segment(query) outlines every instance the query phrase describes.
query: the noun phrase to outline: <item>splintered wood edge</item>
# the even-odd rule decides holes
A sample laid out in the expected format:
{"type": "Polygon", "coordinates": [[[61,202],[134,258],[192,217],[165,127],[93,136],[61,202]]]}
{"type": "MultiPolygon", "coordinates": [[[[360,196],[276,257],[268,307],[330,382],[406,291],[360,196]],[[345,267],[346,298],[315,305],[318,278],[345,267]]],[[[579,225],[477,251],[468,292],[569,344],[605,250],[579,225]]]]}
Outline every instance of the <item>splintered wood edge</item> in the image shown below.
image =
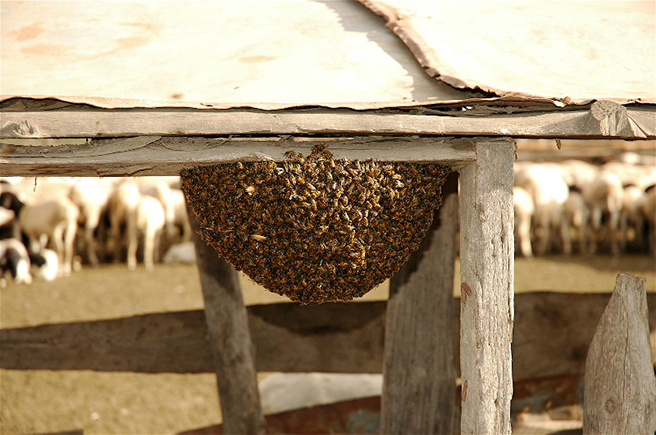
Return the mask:
{"type": "MultiPolygon", "coordinates": [[[[453,113],[424,115],[418,114],[379,112],[361,112],[343,109],[322,110],[257,111],[245,109],[219,110],[134,109],[126,110],[96,110],[0,111],[0,138],[68,138],[126,137],[150,135],[172,136],[235,135],[365,135],[374,134],[397,135],[408,134],[466,136],[503,136],[545,138],[604,138],[645,139],[656,138],[656,115],[654,106],[620,106],[616,109],[623,113],[620,122],[612,116],[605,116],[608,101],[597,107],[593,115],[588,107],[567,110],[511,114],[496,114],[488,116],[453,113]]],[[[462,106],[463,113],[467,113],[467,106],[462,106]]]]}
{"type": "Polygon", "coordinates": [[[326,145],[335,159],[418,162],[433,162],[458,169],[476,160],[475,139],[407,136],[395,137],[292,138],[287,136],[262,138],[222,138],[145,136],[119,139],[96,139],[88,141],[68,140],[35,144],[33,140],[0,140],[0,172],[5,176],[63,176],[86,177],[177,175],[185,168],[225,163],[268,160],[281,161],[286,159],[284,153],[291,150],[308,156],[313,147],[320,144],[326,145]]]}

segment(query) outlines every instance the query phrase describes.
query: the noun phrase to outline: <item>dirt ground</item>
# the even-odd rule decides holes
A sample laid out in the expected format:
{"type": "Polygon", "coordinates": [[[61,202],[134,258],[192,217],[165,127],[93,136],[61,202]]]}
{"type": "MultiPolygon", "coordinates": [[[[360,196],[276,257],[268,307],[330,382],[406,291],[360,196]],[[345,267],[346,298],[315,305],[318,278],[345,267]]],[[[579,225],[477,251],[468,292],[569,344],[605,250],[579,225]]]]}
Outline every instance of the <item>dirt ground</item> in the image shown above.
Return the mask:
{"type": "MultiPolygon", "coordinates": [[[[177,374],[106,373],[87,371],[26,371],[0,370],[0,434],[49,433],[84,429],[84,434],[169,434],[220,423],[220,414],[215,380],[212,374],[181,375],[177,374]]],[[[203,305],[196,266],[171,266],[157,265],[154,272],[148,273],[142,268],[130,273],[125,266],[103,266],[96,269],[88,268],[51,283],[38,282],[30,286],[9,285],[0,289],[0,327],[8,328],[74,321],[116,318],[148,313],[200,309],[203,305]]],[[[516,259],[516,292],[545,290],[575,292],[609,292],[613,290],[616,274],[620,271],[646,277],[648,291],[656,293],[656,264],[653,257],[644,255],[619,257],[601,256],[554,256],[531,259],[516,259]]],[[[243,283],[245,300],[248,304],[283,302],[281,298],[255,286],[245,279],[243,283]]],[[[383,285],[368,295],[368,299],[386,299],[387,286],[383,285]]]]}

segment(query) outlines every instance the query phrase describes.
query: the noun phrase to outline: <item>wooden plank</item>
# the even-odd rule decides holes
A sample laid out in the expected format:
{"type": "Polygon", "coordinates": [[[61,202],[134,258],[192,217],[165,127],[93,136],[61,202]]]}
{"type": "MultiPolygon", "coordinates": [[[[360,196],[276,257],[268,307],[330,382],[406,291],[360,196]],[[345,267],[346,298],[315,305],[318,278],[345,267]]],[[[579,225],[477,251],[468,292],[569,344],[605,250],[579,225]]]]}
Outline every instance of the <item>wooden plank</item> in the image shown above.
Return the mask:
{"type": "Polygon", "coordinates": [[[644,434],[653,433],[656,426],[656,382],[649,339],[648,312],[645,285],[645,279],[626,274],[618,274],[615,289],[608,305],[602,316],[588,352],[585,374],[583,434],[644,434]]]}
{"type": "MultiPolygon", "coordinates": [[[[12,370],[70,370],[125,371],[148,373],[206,373],[215,371],[208,342],[205,314],[202,310],[189,311],[148,314],[125,318],[42,325],[32,327],[0,329],[0,368],[12,370]],[[194,355],[189,358],[180,355],[194,355]]],[[[382,373],[386,310],[386,301],[343,304],[301,305],[289,303],[247,307],[249,327],[256,352],[257,371],[359,373],[382,373]]],[[[515,295],[516,313],[513,344],[513,377],[518,381],[546,377],[584,374],[586,354],[598,323],[610,297],[608,293],[580,294],[537,292],[515,295]]],[[[656,292],[646,295],[649,308],[650,338],[656,344],[656,292]]],[[[453,347],[459,347],[459,310],[453,310],[453,347]]],[[[456,352],[454,366],[459,369],[459,359],[456,352]]],[[[656,366],[656,353],[652,359],[656,366]]]]}
{"type": "Polygon", "coordinates": [[[477,161],[461,170],[460,181],[460,247],[462,292],[460,316],[461,322],[460,362],[463,389],[462,398],[461,433],[510,433],[510,403],[512,395],[512,364],[511,349],[514,315],[514,290],[513,285],[514,261],[513,210],[513,165],[515,154],[515,144],[510,141],[481,140],[477,145],[477,161]]]}
{"type": "MultiPolygon", "coordinates": [[[[343,401],[324,405],[318,405],[307,408],[298,409],[266,415],[266,434],[315,434],[330,433],[335,434],[378,433],[380,425],[380,415],[381,397],[370,397],[343,401]]],[[[224,433],[222,425],[214,425],[181,432],[175,435],[220,435],[224,433]]]]}
{"type": "Polygon", "coordinates": [[[476,159],[471,139],[431,138],[407,136],[401,137],[374,137],[304,138],[279,137],[253,138],[219,138],[142,136],[122,139],[96,139],[84,144],[66,144],[65,140],[57,145],[14,145],[22,141],[0,141],[0,150],[5,149],[0,154],[0,170],[3,176],[89,176],[178,175],[181,169],[185,167],[242,161],[253,161],[266,159],[283,160],[285,151],[293,150],[307,155],[316,144],[326,144],[335,157],[364,160],[372,158],[381,161],[409,161],[418,162],[437,161],[458,168],[476,159]]]}
{"type": "Polygon", "coordinates": [[[248,326],[246,309],[243,302],[237,271],[211,248],[203,242],[198,234],[198,224],[190,207],[187,207],[194,237],[196,256],[205,306],[205,313],[210,346],[213,356],[223,422],[226,433],[237,434],[263,434],[265,425],[263,414],[260,402],[254,358],[254,351],[248,326]]]}
{"type": "MultiPolygon", "coordinates": [[[[0,368],[30,370],[71,370],[126,371],[149,373],[202,373],[215,372],[209,345],[205,314],[202,310],[178,312],[146,314],[127,318],[45,325],[31,327],[0,330],[0,368]]],[[[379,301],[347,304],[327,304],[302,306],[290,303],[247,307],[249,327],[255,350],[257,371],[360,373],[381,373],[386,302],[379,301]]]]}
{"type": "Polygon", "coordinates": [[[386,323],[383,391],[381,417],[381,433],[392,434],[420,433],[425,434],[454,433],[456,372],[454,367],[455,349],[453,338],[455,327],[453,320],[453,285],[458,221],[457,174],[452,172],[443,186],[443,204],[435,213],[432,226],[418,249],[391,279],[386,323]]]}
{"type": "Polygon", "coordinates": [[[325,135],[340,134],[357,135],[380,134],[397,134],[481,136],[504,136],[546,138],[595,138],[610,137],[638,139],[656,138],[656,107],[650,106],[637,108],[621,106],[626,110],[625,122],[620,129],[610,128],[607,120],[595,112],[597,119],[592,115],[589,107],[565,110],[510,114],[498,113],[492,116],[483,116],[490,111],[479,112],[465,105],[444,112],[427,115],[388,111],[366,111],[314,109],[307,108],[294,110],[264,111],[249,109],[216,110],[154,109],[110,110],[87,109],[40,111],[0,111],[0,138],[80,138],[141,136],[256,135],[325,135]]]}

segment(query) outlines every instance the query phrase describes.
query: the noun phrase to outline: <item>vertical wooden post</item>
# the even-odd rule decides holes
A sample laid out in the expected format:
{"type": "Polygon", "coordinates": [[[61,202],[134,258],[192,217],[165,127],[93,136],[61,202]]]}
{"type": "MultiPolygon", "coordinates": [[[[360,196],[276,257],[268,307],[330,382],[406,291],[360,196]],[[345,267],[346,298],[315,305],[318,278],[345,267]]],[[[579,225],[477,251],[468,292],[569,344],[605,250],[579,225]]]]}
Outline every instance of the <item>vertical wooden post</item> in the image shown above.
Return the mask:
{"type": "Polygon", "coordinates": [[[626,274],[618,274],[614,292],[600,320],[588,352],[585,371],[583,434],[653,434],[656,426],[656,382],[649,339],[649,323],[645,279],[626,274]]]}
{"type": "Polygon", "coordinates": [[[511,432],[510,419],[510,405],[512,394],[512,379],[511,346],[514,316],[513,164],[515,159],[515,143],[509,140],[476,139],[477,161],[463,168],[460,175],[460,248],[462,291],[461,302],[461,339],[460,350],[462,389],[461,434],[502,434],[511,432]]]}
{"type": "Polygon", "coordinates": [[[454,349],[452,324],[454,266],[456,251],[458,218],[457,173],[452,173],[443,186],[443,204],[435,214],[432,226],[417,252],[413,253],[409,260],[391,280],[386,322],[384,366],[384,379],[381,418],[381,434],[424,434],[453,433],[455,409],[455,384],[454,349]]]}
{"type": "Polygon", "coordinates": [[[198,234],[198,225],[193,212],[188,205],[188,212],[193,234],[196,254],[205,306],[205,312],[210,344],[213,354],[223,422],[223,434],[264,434],[265,425],[259,395],[253,345],[251,340],[246,309],[243,302],[237,271],[200,238],[198,234]]]}

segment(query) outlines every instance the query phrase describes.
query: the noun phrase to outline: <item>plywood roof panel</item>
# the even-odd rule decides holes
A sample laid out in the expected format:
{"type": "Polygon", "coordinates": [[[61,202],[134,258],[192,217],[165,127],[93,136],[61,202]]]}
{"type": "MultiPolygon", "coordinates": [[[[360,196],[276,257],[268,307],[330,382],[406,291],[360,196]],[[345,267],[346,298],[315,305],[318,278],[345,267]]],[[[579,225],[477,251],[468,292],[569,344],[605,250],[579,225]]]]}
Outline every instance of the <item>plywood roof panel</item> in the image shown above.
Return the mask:
{"type": "Polygon", "coordinates": [[[419,0],[360,0],[372,10],[385,18],[390,28],[404,40],[430,75],[459,88],[476,88],[502,96],[527,96],[548,98],[565,102],[583,102],[598,99],[607,99],[622,102],[633,101],[656,103],[656,3],[652,1],[514,1],[443,0],[431,2],[419,0]]]}
{"type": "Polygon", "coordinates": [[[266,109],[312,106],[361,109],[462,103],[512,99],[515,104],[552,101],[555,105],[582,104],[603,98],[623,103],[656,103],[656,46],[654,1],[595,1],[360,0],[365,6],[353,0],[135,1],[77,0],[69,1],[1,1],[1,99],[16,97],[51,97],[74,103],[89,103],[103,108],[152,107],[230,108],[251,107],[266,109]]]}
{"type": "Polygon", "coordinates": [[[150,106],[232,107],[236,106],[275,107],[301,105],[348,106],[354,104],[364,107],[466,99],[481,93],[458,90],[428,77],[398,37],[384,27],[384,21],[356,2],[349,0],[314,1],[310,0],[246,0],[242,1],[147,1],[127,2],[105,1],[2,2],[2,95],[7,96],[32,96],[57,97],[76,102],[88,102],[105,107],[150,106]]]}

